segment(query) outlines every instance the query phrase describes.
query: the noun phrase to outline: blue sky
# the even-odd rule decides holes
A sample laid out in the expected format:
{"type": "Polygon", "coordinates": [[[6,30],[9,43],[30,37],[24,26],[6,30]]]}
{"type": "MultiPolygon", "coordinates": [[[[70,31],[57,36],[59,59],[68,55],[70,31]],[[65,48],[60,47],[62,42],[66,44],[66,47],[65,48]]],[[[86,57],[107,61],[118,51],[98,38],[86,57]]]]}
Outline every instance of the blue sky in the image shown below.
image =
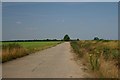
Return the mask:
{"type": "Polygon", "coordinates": [[[62,39],[65,34],[67,34],[73,39],[79,38],[82,39],[86,40],[87,39],[92,39],[96,36],[106,39],[118,39],[118,6],[117,2],[80,2],[76,3],[68,2],[58,3],[56,2],[52,3],[47,3],[39,2],[35,3],[31,2],[19,2],[13,3],[7,2],[3,2],[2,7],[2,22],[3,30],[2,28],[3,34],[3,40],[7,40],[24,39],[45,39],[50,38],[48,39],[53,39],[57,38],[58,39],[62,39]]]}
{"type": "Polygon", "coordinates": [[[118,2],[120,0],[3,0],[3,2],[118,2]]]}

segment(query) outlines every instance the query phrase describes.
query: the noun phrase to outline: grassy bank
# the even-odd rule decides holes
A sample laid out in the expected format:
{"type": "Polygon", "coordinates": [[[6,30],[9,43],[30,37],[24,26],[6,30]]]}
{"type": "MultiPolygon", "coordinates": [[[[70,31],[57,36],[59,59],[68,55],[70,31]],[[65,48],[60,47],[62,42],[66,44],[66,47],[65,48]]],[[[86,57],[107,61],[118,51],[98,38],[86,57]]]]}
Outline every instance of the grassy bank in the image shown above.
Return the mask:
{"type": "Polygon", "coordinates": [[[79,41],[73,41],[72,40],[71,45],[74,51],[78,56],[78,58],[83,59],[84,59],[83,63],[89,67],[94,74],[97,74],[96,77],[105,78],[118,78],[118,67],[119,61],[118,63],[118,58],[120,58],[120,56],[119,52],[120,48],[118,46],[118,41],[116,40],[104,40],[100,41],[88,40],[83,40],[79,41]]]}
{"type": "Polygon", "coordinates": [[[2,61],[3,63],[11,60],[25,56],[38,51],[48,48],[52,47],[60,43],[61,42],[55,41],[51,42],[3,42],[2,45],[2,56],[0,56],[1,59],[2,57],[2,61]]]}

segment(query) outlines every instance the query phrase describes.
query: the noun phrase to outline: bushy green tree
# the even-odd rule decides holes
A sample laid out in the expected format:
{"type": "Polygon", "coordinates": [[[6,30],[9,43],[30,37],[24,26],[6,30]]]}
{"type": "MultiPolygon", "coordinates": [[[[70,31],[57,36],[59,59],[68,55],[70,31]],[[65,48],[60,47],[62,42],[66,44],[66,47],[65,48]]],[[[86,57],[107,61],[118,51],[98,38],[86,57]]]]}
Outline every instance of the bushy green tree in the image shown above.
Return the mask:
{"type": "Polygon", "coordinates": [[[76,40],[79,41],[79,39],[76,40]]]}
{"type": "Polygon", "coordinates": [[[98,37],[94,37],[94,40],[99,40],[99,38],[98,37]]]}
{"type": "Polygon", "coordinates": [[[65,41],[70,41],[70,37],[66,34],[63,39],[65,41]]]}

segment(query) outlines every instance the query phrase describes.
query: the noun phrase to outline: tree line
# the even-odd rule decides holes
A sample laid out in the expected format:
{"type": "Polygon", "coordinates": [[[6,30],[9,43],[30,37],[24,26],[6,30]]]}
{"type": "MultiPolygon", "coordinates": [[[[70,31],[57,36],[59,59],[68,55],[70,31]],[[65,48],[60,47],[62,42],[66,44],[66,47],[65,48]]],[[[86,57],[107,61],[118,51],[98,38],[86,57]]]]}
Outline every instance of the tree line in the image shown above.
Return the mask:
{"type": "MultiPolygon", "coordinates": [[[[59,40],[61,39],[46,39],[40,40],[36,39],[32,40],[13,40],[1,41],[4,42],[34,42],[47,41],[79,41],[79,38],[75,39],[71,39],[69,35],[67,34],[62,38],[64,39],[59,40]]],[[[103,40],[105,39],[101,39],[98,37],[94,37],[93,41],[94,40],[103,40]]]]}

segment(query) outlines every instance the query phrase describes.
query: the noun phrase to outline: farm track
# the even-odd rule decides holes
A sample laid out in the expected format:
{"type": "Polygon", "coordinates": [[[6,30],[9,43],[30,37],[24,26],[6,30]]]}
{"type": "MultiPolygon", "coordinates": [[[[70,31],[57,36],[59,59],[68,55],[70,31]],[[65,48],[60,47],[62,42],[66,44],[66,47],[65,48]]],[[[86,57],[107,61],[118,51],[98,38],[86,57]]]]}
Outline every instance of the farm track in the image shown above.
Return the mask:
{"type": "Polygon", "coordinates": [[[2,73],[3,78],[87,78],[92,77],[87,73],[82,70],[82,67],[84,66],[79,66],[74,60],[73,53],[71,51],[71,47],[69,42],[65,42],[65,43],[60,44],[54,47],[41,51],[34,54],[31,54],[27,56],[11,61],[4,63],[3,62],[2,68],[3,72],[2,73]]]}

